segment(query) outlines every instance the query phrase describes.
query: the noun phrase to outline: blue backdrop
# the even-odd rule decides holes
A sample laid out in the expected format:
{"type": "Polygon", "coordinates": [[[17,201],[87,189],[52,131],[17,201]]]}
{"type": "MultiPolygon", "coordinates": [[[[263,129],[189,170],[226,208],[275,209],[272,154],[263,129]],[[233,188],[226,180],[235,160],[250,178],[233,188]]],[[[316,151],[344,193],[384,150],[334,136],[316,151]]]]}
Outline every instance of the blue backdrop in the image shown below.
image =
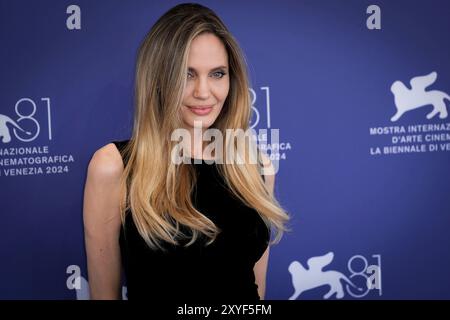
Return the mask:
{"type": "MultiPolygon", "coordinates": [[[[450,3],[444,0],[412,1],[321,0],[314,1],[199,1],[218,13],[241,44],[247,58],[251,77],[255,112],[252,123],[257,129],[280,129],[280,141],[270,145],[273,157],[281,160],[274,190],[280,202],[292,216],[292,232],[284,237],[279,245],[272,247],[267,276],[267,299],[408,299],[450,298],[450,151],[450,119],[447,114],[450,104],[450,18],[450,3]]],[[[139,43],[158,17],[180,1],[55,1],[0,0],[0,193],[1,200],[0,265],[0,299],[87,299],[87,276],[82,217],[83,191],[88,161],[95,150],[111,141],[128,138],[131,132],[134,64],[139,43]]]]}

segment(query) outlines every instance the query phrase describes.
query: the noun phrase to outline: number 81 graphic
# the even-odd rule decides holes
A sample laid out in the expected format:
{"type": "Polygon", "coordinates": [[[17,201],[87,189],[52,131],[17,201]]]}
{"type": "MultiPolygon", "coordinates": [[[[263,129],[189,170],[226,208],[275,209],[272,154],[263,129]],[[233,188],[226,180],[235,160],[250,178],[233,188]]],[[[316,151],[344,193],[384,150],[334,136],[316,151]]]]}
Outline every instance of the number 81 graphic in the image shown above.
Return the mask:
{"type": "MultiPolygon", "coordinates": [[[[20,136],[20,132],[17,128],[13,128],[14,136],[21,141],[26,142],[32,141],[39,135],[40,131],[40,125],[38,121],[33,117],[35,115],[37,108],[36,103],[32,99],[28,98],[19,99],[15,105],[15,111],[18,116],[17,123],[24,122],[28,124],[31,120],[32,126],[36,129],[32,131],[36,133],[30,137],[26,138],[20,136]],[[29,114],[21,113],[19,107],[25,102],[31,103],[32,110],[29,114]]],[[[41,100],[46,102],[47,107],[48,129],[49,140],[52,140],[51,119],[50,98],[41,98],[41,100]]]]}

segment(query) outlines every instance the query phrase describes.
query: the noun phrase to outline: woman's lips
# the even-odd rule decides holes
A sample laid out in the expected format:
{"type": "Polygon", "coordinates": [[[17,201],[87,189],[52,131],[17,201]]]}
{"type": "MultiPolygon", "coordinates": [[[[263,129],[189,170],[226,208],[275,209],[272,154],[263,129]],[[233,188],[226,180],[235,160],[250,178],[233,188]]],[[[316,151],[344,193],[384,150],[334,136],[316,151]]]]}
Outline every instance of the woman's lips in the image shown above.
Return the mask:
{"type": "Polygon", "coordinates": [[[192,112],[197,115],[206,115],[210,113],[212,111],[213,107],[212,105],[208,106],[188,106],[188,109],[192,112]]]}

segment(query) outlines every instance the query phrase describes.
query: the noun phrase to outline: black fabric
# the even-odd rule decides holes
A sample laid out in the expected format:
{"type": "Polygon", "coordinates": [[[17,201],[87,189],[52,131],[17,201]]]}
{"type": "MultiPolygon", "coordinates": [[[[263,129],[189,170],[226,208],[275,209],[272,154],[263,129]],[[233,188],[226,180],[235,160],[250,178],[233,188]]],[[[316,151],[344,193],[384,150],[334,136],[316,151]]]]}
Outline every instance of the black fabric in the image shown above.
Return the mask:
{"type": "MultiPolygon", "coordinates": [[[[125,226],[121,228],[119,241],[128,290],[128,299],[142,299],[178,301],[222,301],[238,299],[243,300],[259,300],[253,269],[255,263],[261,257],[268,245],[270,233],[262,219],[255,210],[246,206],[229,191],[219,173],[215,164],[208,164],[202,160],[202,164],[193,164],[197,177],[197,182],[191,197],[195,207],[214,222],[221,231],[213,244],[205,247],[205,238],[200,238],[190,247],[176,246],[165,243],[166,251],[149,248],[137,230],[130,213],[126,212],[125,226]]],[[[113,141],[121,153],[127,141],[113,141]]]]}

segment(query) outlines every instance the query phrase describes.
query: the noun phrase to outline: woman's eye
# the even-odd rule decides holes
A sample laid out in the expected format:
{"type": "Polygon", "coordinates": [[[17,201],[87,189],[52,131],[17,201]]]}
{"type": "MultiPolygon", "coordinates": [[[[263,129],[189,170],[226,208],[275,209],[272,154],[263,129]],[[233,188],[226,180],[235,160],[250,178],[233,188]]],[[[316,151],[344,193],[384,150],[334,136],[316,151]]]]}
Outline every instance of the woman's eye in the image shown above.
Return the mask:
{"type": "Polygon", "coordinates": [[[222,78],[225,74],[225,72],[221,71],[216,71],[218,72],[214,72],[213,75],[214,78],[222,78]]]}
{"type": "Polygon", "coordinates": [[[188,78],[192,78],[193,76],[194,75],[190,72],[188,72],[187,76],[188,78]]]}

